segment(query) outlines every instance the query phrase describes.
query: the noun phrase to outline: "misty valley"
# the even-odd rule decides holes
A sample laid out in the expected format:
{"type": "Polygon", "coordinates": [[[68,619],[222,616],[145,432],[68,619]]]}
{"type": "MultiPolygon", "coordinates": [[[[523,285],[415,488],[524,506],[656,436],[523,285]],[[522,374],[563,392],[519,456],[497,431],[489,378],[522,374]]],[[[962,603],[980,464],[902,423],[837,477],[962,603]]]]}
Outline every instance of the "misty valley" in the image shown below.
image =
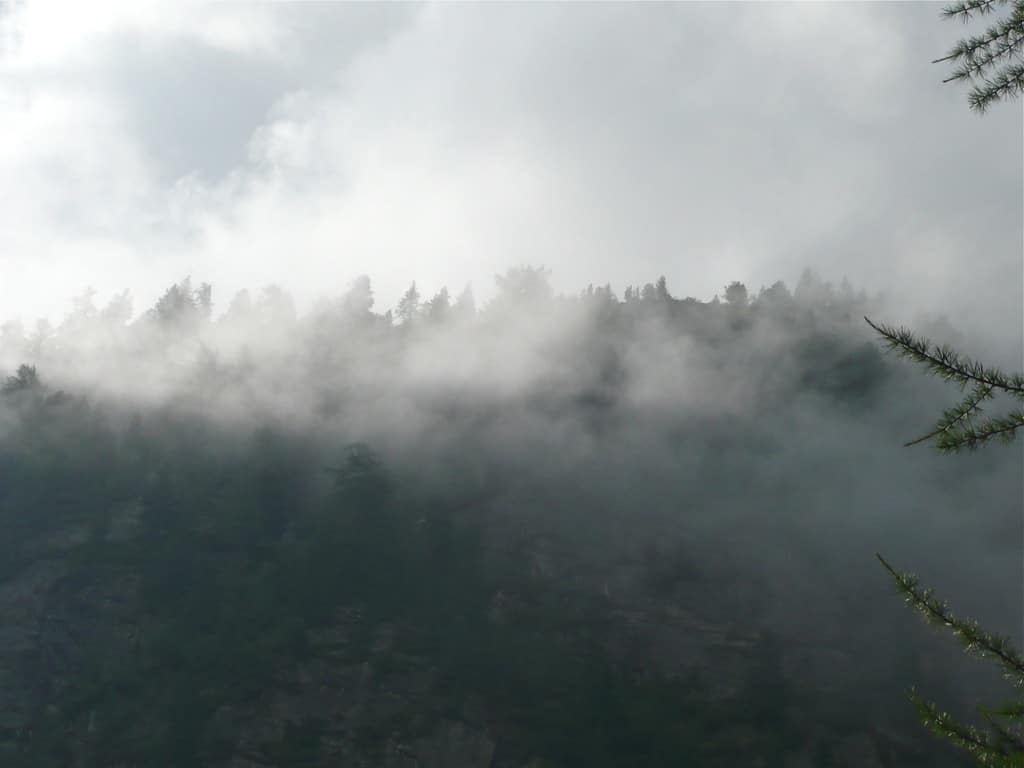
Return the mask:
{"type": "MultiPolygon", "coordinates": [[[[949,402],[950,388],[886,354],[863,316],[900,322],[902,308],[807,272],[792,290],[781,282],[756,291],[734,282],[711,301],[677,297],[663,279],[616,294],[609,285],[556,295],[543,268],[516,267],[497,277],[493,297],[477,306],[471,290],[422,296],[414,283],[394,310],[380,310],[369,277],[299,313],[286,291],[274,286],[216,304],[212,286],[183,280],[137,315],[127,292],[100,306],[86,291],[58,324],[5,324],[0,336],[0,765],[11,768],[338,766],[357,768],[585,768],[662,766],[899,768],[969,765],[969,759],[922,729],[904,693],[916,685],[966,716],[1005,685],[906,610],[873,555],[878,551],[910,565],[960,607],[1004,632],[1020,624],[1020,605],[990,586],[1020,582],[1020,447],[951,457],[907,446],[949,402]]],[[[935,320],[931,335],[956,343],[957,329],[935,320]]]]}

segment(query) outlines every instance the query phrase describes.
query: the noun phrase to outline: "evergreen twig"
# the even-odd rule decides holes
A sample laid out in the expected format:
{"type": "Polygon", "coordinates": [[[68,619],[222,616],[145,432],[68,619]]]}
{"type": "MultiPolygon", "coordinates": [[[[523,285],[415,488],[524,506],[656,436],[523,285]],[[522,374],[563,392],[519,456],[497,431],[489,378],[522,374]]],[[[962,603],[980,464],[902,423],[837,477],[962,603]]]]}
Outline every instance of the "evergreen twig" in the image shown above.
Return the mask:
{"type": "Polygon", "coordinates": [[[981,403],[992,396],[992,387],[988,385],[978,384],[970,394],[956,406],[944,412],[935,429],[929,433],[904,444],[907,448],[937,437],[939,441],[948,439],[952,436],[957,436],[965,429],[964,424],[968,424],[971,417],[981,413],[981,403]]]}
{"type": "Polygon", "coordinates": [[[935,597],[933,590],[920,588],[918,580],[915,576],[895,570],[881,555],[876,553],[877,558],[892,576],[905,601],[919,611],[929,623],[945,626],[958,638],[967,652],[982,658],[993,658],[1003,666],[1006,678],[1018,687],[1024,687],[1024,658],[1006,637],[990,633],[982,629],[976,621],[955,616],[944,602],[935,597]]]}
{"type": "Polygon", "coordinates": [[[895,351],[901,356],[924,364],[930,372],[947,381],[954,381],[964,386],[971,384],[983,384],[1024,400],[1024,376],[1018,374],[1008,375],[995,368],[991,368],[960,355],[947,346],[939,346],[905,328],[895,328],[882,324],[877,324],[865,317],[865,321],[882,336],[887,346],[895,351]]]}
{"type": "Polygon", "coordinates": [[[945,17],[950,18],[960,17],[965,23],[971,20],[973,14],[986,15],[993,12],[997,5],[1004,5],[1010,0],[963,0],[952,5],[945,7],[942,12],[945,17]]]}
{"type": "Polygon", "coordinates": [[[954,452],[964,449],[972,450],[991,440],[998,440],[1009,444],[1014,438],[1017,430],[1024,427],[1024,411],[1016,410],[1002,416],[985,420],[976,426],[970,425],[958,430],[952,430],[936,437],[936,445],[941,451],[954,452]]]}
{"type": "MultiPolygon", "coordinates": [[[[989,734],[983,734],[976,727],[958,721],[912,689],[909,695],[924,725],[935,734],[972,754],[982,765],[1003,768],[1024,768],[1024,735],[1019,731],[1024,719],[1024,700],[1011,703],[998,708],[978,708],[989,727],[989,734]],[[1008,723],[1001,723],[997,718],[1004,718],[1008,723]]],[[[916,576],[897,571],[877,552],[876,557],[893,578],[898,589],[908,603],[922,614],[927,622],[948,627],[960,641],[967,652],[979,657],[995,659],[1004,669],[1005,676],[1019,688],[1024,686],[1024,658],[1008,639],[985,631],[973,620],[956,617],[944,602],[935,597],[932,590],[920,588],[916,576]]]]}
{"type": "Polygon", "coordinates": [[[936,735],[969,752],[983,765],[1001,768],[1019,768],[1024,765],[1024,752],[1019,740],[1012,734],[1008,734],[1010,741],[1004,741],[1003,731],[997,730],[993,737],[981,733],[973,726],[959,722],[947,712],[940,710],[934,703],[927,700],[912,690],[910,696],[924,725],[936,735]]]}
{"type": "Polygon", "coordinates": [[[995,13],[998,6],[1013,5],[1008,14],[980,34],[967,37],[958,42],[946,55],[933,61],[933,63],[951,62],[958,65],[943,82],[967,81],[973,84],[968,96],[969,106],[976,111],[983,114],[993,103],[1024,94],[1024,65],[1021,61],[1024,44],[1024,0],[962,0],[944,9],[943,14],[946,18],[957,18],[966,23],[976,15],[985,16],[995,13]]]}
{"type": "Polygon", "coordinates": [[[958,404],[944,412],[932,431],[905,444],[911,446],[933,439],[938,449],[945,452],[972,450],[992,440],[1011,442],[1019,429],[1024,427],[1024,411],[1018,409],[1001,416],[975,421],[982,411],[982,404],[999,392],[1024,402],[1024,377],[1019,374],[1008,375],[1000,370],[962,356],[947,346],[940,346],[901,327],[897,328],[875,323],[865,316],[865,321],[878,333],[888,348],[900,356],[922,364],[929,372],[946,381],[954,382],[964,389],[970,386],[971,390],[958,404]]]}

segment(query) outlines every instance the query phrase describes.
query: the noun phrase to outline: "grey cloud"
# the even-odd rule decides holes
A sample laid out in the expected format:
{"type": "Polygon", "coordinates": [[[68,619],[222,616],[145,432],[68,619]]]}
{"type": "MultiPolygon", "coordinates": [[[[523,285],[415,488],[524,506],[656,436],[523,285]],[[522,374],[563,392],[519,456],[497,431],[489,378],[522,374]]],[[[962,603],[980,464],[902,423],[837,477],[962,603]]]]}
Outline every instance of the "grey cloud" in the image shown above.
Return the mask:
{"type": "MultiPolygon", "coordinates": [[[[374,264],[380,301],[392,305],[412,278],[431,291],[458,278],[483,286],[510,264],[528,262],[550,265],[559,289],[610,281],[617,289],[664,272],[677,293],[708,298],[732,278],[757,286],[781,279],[794,283],[804,266],[898,298],[914,312],[946,312],[983,338],[993,329],[1014,328],[1002,346],[1015,347],[1020,318],[1020,113],[1009,106],[980,119],[968,113],[961,88],[941,84],[942,66],[930,64],[963,30],[940,20],[932,4],[829,6],[746,5],[595,5],[367,6],[304,4],[275,6],[267,12],[279,34],[274,48],[237,52],[184,32],[124,31],[97,44],[91,85],[121,105],[127,142],[149,166],[156,195],[146,195],[117,245],[138,252],[139,273],[160,273],[147,295],[184,274],[205,275],[229,291],[286,270],[299,299],[310,300],[326,283],[336,290],[374,264]],[[275,135],[277,158],[309,155],[300,163],[267,162],[265,139],[275,135]],[[191,172],[189,197],[168,185],[191,172]]],[[[97,259],[96,284],[108,293],[122,288],[97,259]]],[[[67,216],[47,213],[59,237],[67,216]]],[[[74,194],[89,196],[88,176],[74,194]]]]}

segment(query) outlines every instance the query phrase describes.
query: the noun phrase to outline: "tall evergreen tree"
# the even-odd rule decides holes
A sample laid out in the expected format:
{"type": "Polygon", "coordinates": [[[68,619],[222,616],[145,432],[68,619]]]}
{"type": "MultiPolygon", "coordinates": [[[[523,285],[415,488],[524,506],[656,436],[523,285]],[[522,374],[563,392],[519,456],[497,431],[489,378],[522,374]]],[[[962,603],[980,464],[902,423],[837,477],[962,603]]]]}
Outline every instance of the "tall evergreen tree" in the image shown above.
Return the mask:
{"type": "Polygon", "coordinates": [[[412,323],[419,310],[420,304],[420,295],[414,282],[410,286],[403,296],[398,305],[395,314],[404,326],[412,323]]]}
{"type": "Polygon", "coordinates": [[[471,318],[476,314],[476,306],[471,284],[467,283],[463,290],[456,299],[452,307],[453,312],[455,316],[463,320],[471,318]]]}
{"type": "Polygon", "coordinates": [[[442,287],[440,291],[430,300],[425,304],[425,313],[428,321],[436,323],[443,322],[449,315],[451,308],[449,293],[446,287],[442,287]]]}

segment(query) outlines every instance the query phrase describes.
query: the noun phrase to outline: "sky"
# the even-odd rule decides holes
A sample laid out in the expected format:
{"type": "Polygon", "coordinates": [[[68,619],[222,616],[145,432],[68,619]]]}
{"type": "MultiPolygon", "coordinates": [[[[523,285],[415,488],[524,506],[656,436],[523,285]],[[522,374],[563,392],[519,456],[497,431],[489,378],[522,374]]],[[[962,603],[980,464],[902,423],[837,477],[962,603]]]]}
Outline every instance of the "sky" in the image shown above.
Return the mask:
{"type": "Polygon", "coordinates": [[[341,294],[360,273],[373,278],[380,312],[393,306],[412,279],[428,297],[444,285],[456,293],[468,282],[486,300],[495,274],[517,264],[545,265],[557,290],[575,292],[592,282],[621,289],[665,275],[674,295],[709,299],[734,279],[755,290],[782,278],[792,287],[807,266],[826,279],[886,293],[903,314],[885,320],[908,323],[921,313],[946,314],[969,334],[1020,337],[1024,287],[1021,104],[998,105],[983,117],[969,112],[963,85],[942,83],[946,65],[933,64],[966,29],[942,18],[936,3],[443,4],[0,2],[0,316],[58,318],[88,285],[103,299],[130,288],[137,312],[149,306],[165,287],[185,277],[213,283],[221,311],[236,290],[280,283],[306,307],[317,297],[341,294]]]}

